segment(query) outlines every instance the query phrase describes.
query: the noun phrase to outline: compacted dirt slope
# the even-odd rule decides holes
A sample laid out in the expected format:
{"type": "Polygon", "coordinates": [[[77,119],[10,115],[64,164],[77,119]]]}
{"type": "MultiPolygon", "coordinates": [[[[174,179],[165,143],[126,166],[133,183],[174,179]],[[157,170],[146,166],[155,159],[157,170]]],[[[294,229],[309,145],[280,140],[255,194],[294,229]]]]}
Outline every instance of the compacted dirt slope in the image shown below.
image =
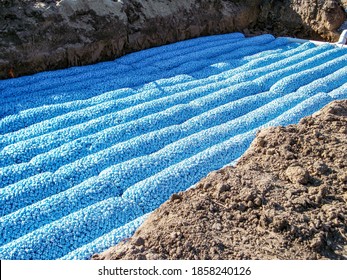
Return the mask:
{"type": "Polygon", "coordinates": [[[270,128],[260,131],[249,149],[235,167],[228,167],[211,173],[194,187],[184,192],[175,194],[149,217],[130,239],[123,242],[101,254],[93,256],[93,259],[347,259],[347,100],[333,102],[314,115],[302,119],[298,125],[270,128]]]}

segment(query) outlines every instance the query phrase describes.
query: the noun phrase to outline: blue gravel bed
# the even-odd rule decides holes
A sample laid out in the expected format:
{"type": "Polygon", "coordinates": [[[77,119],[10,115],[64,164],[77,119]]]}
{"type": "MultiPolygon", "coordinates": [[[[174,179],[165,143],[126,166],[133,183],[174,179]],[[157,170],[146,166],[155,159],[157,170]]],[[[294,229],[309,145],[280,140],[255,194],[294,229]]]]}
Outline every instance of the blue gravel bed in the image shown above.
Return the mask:
{"type": "Polygon", "coordinates": [[[259,129],[270,126],[297,123],[302,117],[312,114],[333,100],[347,98],[347,50],[326,44],[318,47],[311,43],[300,44],[268,35],[245,38],[240,32],[194,39],[133,53],[110,62],[49,72],[8,80],[0,81],[0,259],[87,259],[130,236],[149,214],[176,192],[188,189],[209,173],[232,163],[246,151],[259,129]]]}

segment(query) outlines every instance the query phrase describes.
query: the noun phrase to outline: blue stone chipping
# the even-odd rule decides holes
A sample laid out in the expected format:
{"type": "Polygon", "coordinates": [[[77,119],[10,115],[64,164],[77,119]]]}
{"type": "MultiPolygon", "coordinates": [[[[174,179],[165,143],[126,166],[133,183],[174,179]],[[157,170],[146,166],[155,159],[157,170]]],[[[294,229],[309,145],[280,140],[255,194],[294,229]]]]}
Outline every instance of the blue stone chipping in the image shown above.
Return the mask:
{"type": "Polygon", "coordinates": [[[163,203],[174,193],[188,189],[212,171],[233,163],[246,151],[259,129],[271,126],[294,124],[304,117],[310,115],[332,101],[347,98],[347,48],[337,48],[329,44],[317,46],[309,42],[302,44],[294,43],[287,39],[264,35],[248,38],[239,32],[189,40],[128,54],[111,62],[40,73],[35,75],[0,81],[0,259],[88,259],[95,253],[99,253],[131,236],[149,214],[163,203]]]}

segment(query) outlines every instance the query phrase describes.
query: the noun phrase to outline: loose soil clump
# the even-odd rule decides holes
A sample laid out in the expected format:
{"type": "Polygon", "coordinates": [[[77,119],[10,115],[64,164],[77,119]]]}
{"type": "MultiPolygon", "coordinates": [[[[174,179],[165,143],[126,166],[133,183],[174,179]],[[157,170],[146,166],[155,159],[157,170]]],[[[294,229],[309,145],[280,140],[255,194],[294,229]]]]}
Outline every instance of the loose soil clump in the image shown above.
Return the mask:
{"type": "Polygon", "coordinates": [[[333,102],[314,115],[302,119],[298,125],[290,125],[286,127],[272,127],[260,131],[249,149],[234,167],[227,167],[211,173],[194,187],[184,192],[175,194],[149,217],[130,239],[122,242],[103,253],[94,255],[92,259],[259,259],[347,259],[347,100],[333,102]]]}

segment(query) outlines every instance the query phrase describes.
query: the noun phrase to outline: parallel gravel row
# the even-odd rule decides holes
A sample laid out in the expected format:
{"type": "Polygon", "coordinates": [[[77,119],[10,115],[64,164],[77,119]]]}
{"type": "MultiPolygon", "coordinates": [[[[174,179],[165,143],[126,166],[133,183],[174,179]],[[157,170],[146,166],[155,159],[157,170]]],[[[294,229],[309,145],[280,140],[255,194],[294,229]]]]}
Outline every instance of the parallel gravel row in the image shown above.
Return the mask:
{"type": "Polygon", "coordinates": [[[44,73],[0,82],[0,259],[87,259],[94,253],[102,251],[131,235],[149,213],[154,210],[174,193],[189,188],[210,172],[231,163],[244,153],[260,128],[295,123],[301,118],[315,112],[333,100],[347,98],[347,50],[329,45],[316,46],[311,43],[299,44],[269,35],[246,38],[240,32],[194,39],[131,54],[111,62],[44,73]]]}

